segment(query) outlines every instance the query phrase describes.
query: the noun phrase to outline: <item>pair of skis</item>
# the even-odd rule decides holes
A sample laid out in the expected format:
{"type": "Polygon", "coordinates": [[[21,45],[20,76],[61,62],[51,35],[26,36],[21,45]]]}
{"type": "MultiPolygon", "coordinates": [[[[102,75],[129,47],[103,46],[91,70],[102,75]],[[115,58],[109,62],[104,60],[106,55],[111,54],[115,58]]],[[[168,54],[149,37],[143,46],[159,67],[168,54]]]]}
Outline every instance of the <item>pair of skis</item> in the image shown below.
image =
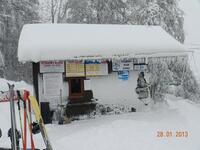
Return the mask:
{"type": "Polygon", "coordinates": [[[46,146],[46,149],[49,150],[53,150],[52,146],[49,139],[45,126],[42,118],[40,109],[37,101],[35,97],[33,96],[29,96],[29,97],[31,104],[32,107],[36,118],[36,120],[40,127],[41,132],[44,142],[46,146]]]}
{"type": "MultiPolygon", "coordinates": [[[[45,126],[42,118],[40,108],[36,99],[34,96],[30,96],[29,92],[28,91],[24,91],[24,99],[23,97],[25,104],[27,100],[28,102],[29,118],[27,118],[29,126],[31,137],[31,145],[32,149],[30,150],[35,150],[35,147],[32,134],[32,122],[31,109],[32,107],[35,117],[36,121],[39,125],[42,136],[46,147],[46,150],[53,150],[52,146],[49,139],[45,126]]],[[[26,109],[24,106],[24,112],[26,112],[27,107],[26,109]]],[[[24,135],[26,135],[25,133],[24,135]]]]}
{"type": "Polygon", "coordinates": [[[12,134],[11,138],[12,142],[12,150],[17,150],[20,148],[17,146],[16,137],[16,133],[13,131],[15,131],[17,127],[16,127],[15,108],[14,101],[18,100],[18,107],[20,123],[20,126],[22,137],[23,150],[27,150],[27,121],[28,123],[28,127],[30,132],[31,144],[31,150],[36,150],[33,138],[32,127],[32,118],[31,109],[32,107],[36,120],[36,121],[39,125],[40,129],[44,142],[46,146],[46,150],[53,150],[53,149],[50,142],[41,114],[39,106],[37,101],[35,97],[31,96],[30,95],[28,91],[15,91],[14,89],[14,85],[9,85],[9,91],[0,93],[0,99],[4,101],[2,102],[10,102],[11,123],[11,130],[12,134]],[[23,102],[24,110],[24,114],[23,119],[24,117],[24,122],[22,121],[22,117],[21,115],[22,111],[20,105],[21,100],[23,102]],[[27,106],[28,103],[28,108],[27,106]]]}
{"type": "Polygon", "coordinates": [[[30,130],[31,146],[31,150],[35,150],[35,147],[33,139],[32,128],[32,122],[30,101],[28,101],[28,110],[29,112],[27,114],[26,100],[28,100],[29,92],[27,91],[14,91],[14,85],[12,85],[8,84],[9,88],[9,91],[7,96],[5,91],[4,95],[5,94],[3,98],[5,101],[7,97],[10,103],[11,124],[11,133],[9,134],[11,139],[12,150],[18,150],[20,149],[19,144],[19,135],[16,134],[20,134],[18,132],[16,122],[15,105],[14,101],[17,99],[18,99],[18,109],[19,113],[20,125],[23,148],[23,150],[27,150],[27,119],[28,121],[28,125],[30,130]],[[21,111],[20,104],[20,100],[23,101],[24,109],[24,129],[23,129],[21,111]],[[21,93],[24,93],[23,98],[21,97],[21,93]]]}
{"type": "Polygon", "coordinates": [[[23,91],[23,99],[20,92],[21,91],[17,91],[18,99],[18,109],[19,113],[20,125],[22,137],[23,150],[27,150],[27,123],[28,121],[28,126],[30,134],[31,146],[31,150],[35,150],[35,146],[33,138],[32,127],[32,122],[31,105],[29,98],[28,100],[29,92],[27,91],[23,91]],[[22,101],[23,102],[24,116],[23,115],[24,121],[24,125],[22,125],[22,119],[21,112],[20,101],[22,101]],[[28,103],[28,108],[27,106],[28,103]]]}
{"type": "Polygon", "coordinates": [[[10,103],[10,107],[11,123],[11,127],[10,132],[11,130],[10,136],[11,140],[12,150],[17,150],[19,149],[19,145],[17,145],[17,140],[20,140],[18,139],[17,139],[16,130],[17,132],[16,121],[15,111],[14,98],[14,85],[12,85],[8,84],[9,88],[9,98],[8,96],[10,103]]]}

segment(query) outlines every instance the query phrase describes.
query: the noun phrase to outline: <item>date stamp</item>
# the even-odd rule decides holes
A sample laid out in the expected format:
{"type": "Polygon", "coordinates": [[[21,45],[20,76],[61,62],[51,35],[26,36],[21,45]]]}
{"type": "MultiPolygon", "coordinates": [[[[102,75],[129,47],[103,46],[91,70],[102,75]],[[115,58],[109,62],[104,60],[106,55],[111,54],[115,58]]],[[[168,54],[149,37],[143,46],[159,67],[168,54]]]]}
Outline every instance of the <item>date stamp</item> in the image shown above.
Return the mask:
{"type": "Polygon", "coordinates": [[[157,135],[155,135],[159,138],[173,138],[171,137],[180,138],[185,138],[189,137],[189,132],[187,131],[157,131],[157,135]]]}

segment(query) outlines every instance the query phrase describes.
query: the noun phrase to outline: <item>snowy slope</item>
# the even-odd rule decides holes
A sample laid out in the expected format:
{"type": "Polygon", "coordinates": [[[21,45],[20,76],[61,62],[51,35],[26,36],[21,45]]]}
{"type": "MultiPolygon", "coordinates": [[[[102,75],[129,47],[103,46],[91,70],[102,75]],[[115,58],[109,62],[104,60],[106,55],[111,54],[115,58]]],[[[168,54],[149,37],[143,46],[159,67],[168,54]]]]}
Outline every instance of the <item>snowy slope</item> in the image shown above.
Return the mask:
{"type": "MultiPolygon", "coordinates": [[[[141,150],[148,150],[146,149],[155,150],[199,150],[200,148],[199,138],[200,132],[200,120],[199,116],[200,112],[200,105],[192,103],[190,101],[168,95],[166,98],[166,104],[157,105],[147,112],[140,112],[120,115],[100,116],[94,119],[75,121],[70,124],[60,126],[55,124],[51,125],[47,125],[47,128],[54,150],[95,150],[112,150],[110,149],[119,150],[128,150],[132,149],[141,150]],[[173,137],[166,137],[160,138],[156,136],[158,131],[168,132],[169,131],[173,132],[173,137]],[[187,137],[175,137],[176,131],[187,131],[190,135],[187,137]]],[[[0,140],[0,147],[10,147],[10,142],[7,136],[7,131],[10,127],[9,112],[9,103],[0,103],[0,127],[3,131],[3,136],[0,140]]],[[[35,138],[37,148],[43,148],[44,144],[40,134],[33,137],[35,138]]],[[[30,88],[32,87],[22,82],[20,83],[15,83],[22,88],[30,88]]],[[[5,84],[6,80],[1,79],[0,83],[5,84]]]]}

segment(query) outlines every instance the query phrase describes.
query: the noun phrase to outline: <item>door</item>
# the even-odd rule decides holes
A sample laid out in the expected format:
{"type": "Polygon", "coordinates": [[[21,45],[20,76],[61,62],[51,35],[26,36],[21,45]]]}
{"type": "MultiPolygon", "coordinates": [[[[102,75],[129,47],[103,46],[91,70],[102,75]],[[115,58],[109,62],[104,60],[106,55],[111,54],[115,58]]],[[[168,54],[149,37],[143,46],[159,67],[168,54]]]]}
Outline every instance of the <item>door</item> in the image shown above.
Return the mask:
{"type": "Polygon", "coordinates": [[[71,102],[73,102],[81,100],[82,96],[83,98],[84,90],[84,78],[77,77],[75,78],[69,78],[69,98],[71,102]]]}

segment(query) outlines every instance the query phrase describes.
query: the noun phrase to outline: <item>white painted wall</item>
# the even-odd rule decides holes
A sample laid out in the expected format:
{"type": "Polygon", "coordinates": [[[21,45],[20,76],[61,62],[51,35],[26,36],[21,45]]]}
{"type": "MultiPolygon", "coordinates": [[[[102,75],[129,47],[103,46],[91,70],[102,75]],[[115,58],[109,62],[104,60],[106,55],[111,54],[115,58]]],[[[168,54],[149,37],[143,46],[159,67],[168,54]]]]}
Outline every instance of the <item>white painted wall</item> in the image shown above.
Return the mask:
{"type": "MultiPolygon", "coordinates": [[[[123,81],[118,79],[118,74],[115,72],[106,76],[90,77],[91,83],[91,87],[93,92],[94,98],[97,98],[99,103],[106,104],[113,104],[118,105],[131,106],[135,108],[136,108],[137,111],[142,111],[144,106],[144,103],[137,99],[137,94],[135,93],[135,89],[137,84],[138,72],[134,71],[130,71],[129,74],[129,78],[127,81],[123,81]]],[[[148,83],[148,75],[146,75],[146,78],[148,83]]]]}
{"type": "MultiPolygon", "coordinates": [[[[118,76],[117,72],[114,72],[110,74],[105,76],[89,77],[86,79],[90,79],[90,84],[91,89],[93,92],[94,98],[98,99],[97,103],[106,104],[110,104],[127,106],[136,108],[137,111],[143,111],[145,106],[144,105],[141,101],[137,99],[137,94],[135,93],[135,89],[137,84],[138,72],[136,71],[130,71],[129,74],[129,78],[127,81],[123,81],[119,79],[118,80],[118,76]]],[[[63,101],[68,101],[69,91],[69,87],[68,82],[64,81],[63,82],[63,91],[62,93],[63,97],[63,101]]],[[[39,92],[40,96],[39,95],[40,101],[45,100],[43,97],[44,95],[42,91],[43,91],[43,81],[41,77],[40,79],[39,88],[41,92],[39,92]]],[[[149,74],[145,73],[145,77],[148,83],[148,75],[149,74]]]]}

